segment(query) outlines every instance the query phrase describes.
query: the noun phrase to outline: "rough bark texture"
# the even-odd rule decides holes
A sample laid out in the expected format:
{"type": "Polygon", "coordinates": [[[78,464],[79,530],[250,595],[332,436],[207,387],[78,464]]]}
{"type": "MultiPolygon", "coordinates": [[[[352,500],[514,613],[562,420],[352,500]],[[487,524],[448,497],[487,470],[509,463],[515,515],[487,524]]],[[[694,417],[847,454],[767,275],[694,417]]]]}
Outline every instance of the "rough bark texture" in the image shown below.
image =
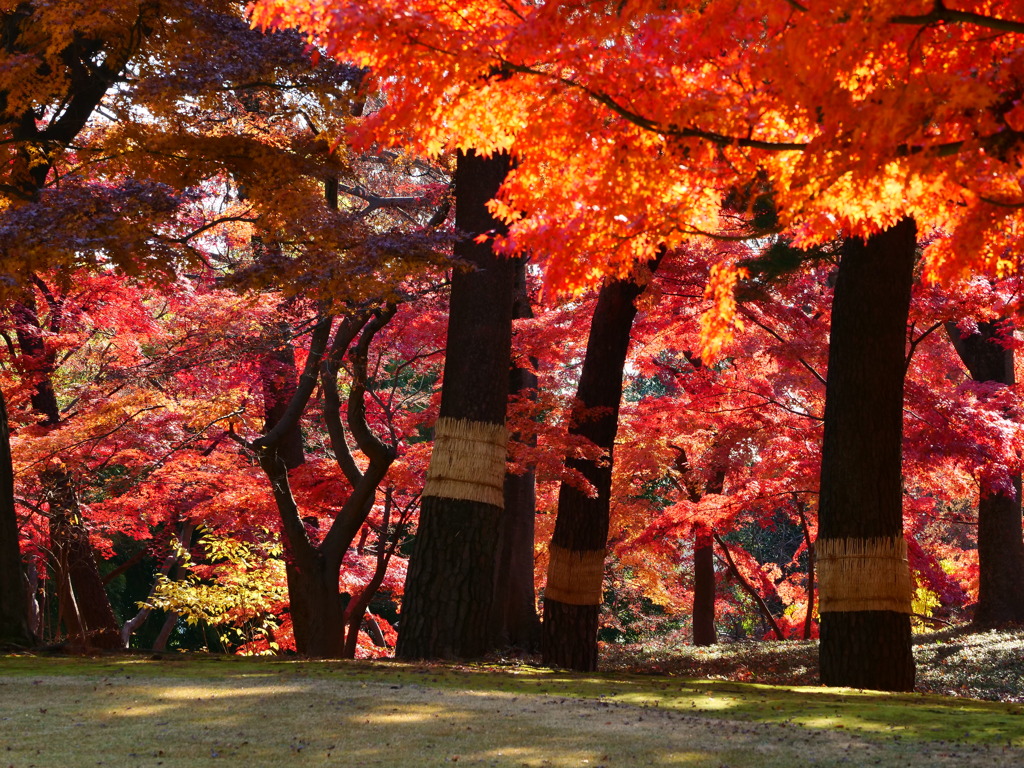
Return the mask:
{"type": "MultiPolygon", "coordinates": [[[[573,485],[561,483],[556,524],[551,544],[573,552],[603,551],[607,543],[614,444],[622,389],[622,377],[633,321],[637,312],[635,301],[644,288],[631,280],[614,280],[602,286],[594,313],[570,428],[572,434],[584,436],[607,453],[608,461],[597,462],[575,458],[567,459],[565,466],[582,474],[597,489],[594,497],[573,485]]],[[[545,665],[588,671],[597,669],[597,638],[599,605],[572,605],[545,596],[542,630],[542,652],[545,665]]]]}
{"type": "MultiPolygon", "coordinates": [[[[45,490],[50,509],[49,534],[59,605],[59,616],[68,635],[85,644],[106,648],[119,648],[119,626],[103,584],[84,521],[80,513],[75,478],[63,466],[56,466],[40,473],[40,481],[45,490]]],[[[24,373],[37,379],[30,398],[33,409],[42,416],[44,425],[54,427],[62,422],[61,414],[52,382],[57,365],[52,352],[47,350],[43,341],[43,330],[34,300],[29,295],[12,309],[24,373]]],[[[47,330],[56,333],[60,328],[59,305],[51,306],[51,317],[47,330]]]]}
{"type": "MultiPolygon", "coordinates": [[[[488,242],[475,243],[474,235],[502,229],[486,209],[486,202],[495,196],[511,165],[507,154],[484,159],[471,151],[458,157],[455,177],[456,227],[467,236],[456,245],[456,254],[472,268],[453,273],[440,417],[504,425],[508,395],[515,268],[511,260],[496,256],[488,242]]],[[[501,509],[496,506],[471,501],[425,496],[407,576],[396,653],[399,658],[467,658],[480,656],[487,650],[501,509]]]]}
{"type": "Polygon", "coordinates": [[[714,543],[711,531],[705,526],[699,526],[694,533],[694,589],[692,622],[693,626],[693,644],[699,646],[713,645],[718,641],[715,625],[715,580],[713,547],[714,543]]]}
{"type": "MultiPolygon", "coordinates": [[[[851,238],[844,246],[833,299],[820,490],[819,539],[902,538],[902,491],[901,458],[903,389],[905,369],[905,341],[915,250],[916,225],[908,219],[866,241],[851,238]]],[[[911,646],[910,615],[888,611],[825,612],[821,616],[820,670],[823,684],[886,690],[913,690],[915,669],[911,646]]]]}
{"type": "Polygon", "coordinates": [[[29,607],[24,582],[14,496],[14,487],[7,412],[4,396],[0,391],[0,648],[22,648],[31,646],[34,640],[29,624],[29,607]]]}
{"type": "MultiPolygon", "coordinates": [[[[1014,489],[1013,496],[983,480],[980,487],[978,513],[979,597],[973,620],[977,627],[989,627],[1024,622],[1024,534],[1022,530],[1021,478],[1019,474],[1012,478],[1014,489]]],[[[947,325],[947,332],[961,359],[975,381],[1011,385],[1015,383],[1013,350],[1003,346],[999,341],[1003,336],[997,323],[980,322],[976,332],[965,336],[953,324],[947,325]]]]}
{"type": "MultiPolygon", "coordinates": [[[[289,337],[290,330],[287,324],[282,323],[276,329],[275,338],[267,338],[268,348],[261,358],[260,365],[261,386],[263,393],[265,417],[265,433],[269,432],[284,416],[297,388],[295,351],[289,337]]],[[[278,454],[290,470],[303,464],[305,460],[301,427],[296,423],[286,431],[277,445],[278,454]]]]}
{"type": "Polygon", "coordinates": [[[367,392],[367,354],[375,334],[394,316],[395,306],[390,306],[346,317],[339,325],[328,354],[327,343],[333,322],[331,317],[320,318],[314,330],[304,370],[296,381],[293,355],[276,350],[276,360],[263,366],[266,422],[265,434],[249,447],[255,449],[270,483],[281,520],[286,549],[286,570],[296,646],[300,654],[312,657],[340,657],[344,655],[346,618],[345,611],[351,596],[339,592],[339,575],[344,555],[373,506],[376,491],[396,456],[395,448],[380,441],[367,425],[364,400],[367,392]],[[303,462],[299,421],[315,386],[319,369],[319,381],[324,391],[325,417],[335,458],[353,489],[325,535],[311,537],[289,484],[289,471],[303,462]],[[342,419],[337,375],[341,360],[347,352],[352,370],[346,416],[349,431],[369,463],[363,471],[357,466],[348,444],[342,419]],[[362,329],[358,342],[350,346],[362,329]]]}
{"type": "Polygon", "coordinates": [[[41,479],[47,490],[47,499],[50,509],[49,530],[52,555],[55,562],[60,619],[66,632],[73,641],[80,641],[86,646],[113,649],[121,646],[119,625],[105,590],[92,547],[80,513],[76,488],[70,474],[62,468],[41,472],[41,479]]]}
{"type": "MultiPolygon", "coordinates": [[[[534,553],[536,498],[536,475],[532,466],[521,474],[507,473],[504,486],[505,509],[501,521],[499,535],[499,552],[496,568],[494,597],[492,607],[492,645],[499,649],[511,647],[529,652],[540,650],[540,619],[537,612],[534,579],[534,553]]],[[[513,310],[514,318],[532,318],[533,314],[526,282],[526,262],[521,260],[516,263],[516,289],[513,310]]],[[[510,374],[510,392],[525,397],[534,397],[538,383],[537,377],[530,369],[514,366],[510,374]]]]}

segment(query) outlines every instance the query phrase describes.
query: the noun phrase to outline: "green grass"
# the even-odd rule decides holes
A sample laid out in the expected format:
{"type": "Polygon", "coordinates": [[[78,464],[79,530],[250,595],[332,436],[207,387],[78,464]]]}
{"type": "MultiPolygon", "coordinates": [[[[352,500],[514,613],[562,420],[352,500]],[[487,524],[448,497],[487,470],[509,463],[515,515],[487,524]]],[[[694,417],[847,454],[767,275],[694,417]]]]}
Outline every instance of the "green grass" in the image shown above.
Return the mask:
{"type": "Polygon", "coordinates": [[[285,661],[216,657],[148,659],[141,657],[84,658],[0,657],[0,766],[233,766],[449,766],[453,764],[499,766],[701,766],[738,768],[852,765],[910,766],[1015,764],[1024,762],[1024,706],[927,695],[891,695],[815,687],[785,687],[611,673],[580,675],[523,667],[406,665],[394,663],[285,661]]]}

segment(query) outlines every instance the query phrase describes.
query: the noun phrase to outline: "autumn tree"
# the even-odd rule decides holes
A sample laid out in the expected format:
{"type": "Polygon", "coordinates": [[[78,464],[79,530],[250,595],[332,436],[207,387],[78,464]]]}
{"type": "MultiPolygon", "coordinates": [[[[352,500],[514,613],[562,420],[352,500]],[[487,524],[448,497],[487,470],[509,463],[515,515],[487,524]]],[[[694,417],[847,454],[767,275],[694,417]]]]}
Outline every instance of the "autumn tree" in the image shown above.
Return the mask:
{"type": "MultiPolygon", "coordinates": [[[[986,477],[981,479],[978,504],[978,528],[979,588],[978,601],[973,620],[975,624],[982,627],[1024,621],[1024,599],[1018,587],[1024,577],[1024,534],[1021,529],[1021,477],[1018,471],[1011,476],[1010,487],[1000,487],[986,477]]],[[[978,322],[975,332],[962,333],[952,322],[947,325],[948,335],[958,355],[975,381],[1003,387],[1015,385],[1014,352],[1007,339],[1014,332],[1012,323],[978,322]]]]}
{"type": "MultiPolygon", "coordinates": [[[[528,459],[521,466],[513,468],[510,463],[504,481],[504,511],[500,524],[498,556],[496,560],[495,593],[492,608],[492,643],[498,648],[512,647],[527,650],[536,650],[540,643],[540,619],[537,612],[534,573],[535,518],[537,509],[536,465],[528,459]]],[[[509,381],[510,411],[518,404],[530,412],[538,397],[537,357],[526,354],[526,359],[513,360],[509,381]]],[[[513,319],[520,321],[534,318],[526,260],[517,260],[513,319]]],[[[527,442],[532,448],[537,446],[537,436],[527,431],[511,434],[511,442],[527,442]]],[[[513,345],[527,332],[521,322],[513,331],[513,345]]]]}
{"type": "Polygon", "coordinates": [[[453,271],[441,406],[406,587],[396,654],[401,658],[455,658],[480,656],[487,650],[500,520],[504,502],[505,462],[508,436],[505,424],[509,385],[515,269],[512,261],[493,252],[493,237],[502,227],[487,208],[509,171],[510,157],[506,154],[487,155],[471,150],[459,153],[454,180],[455,226],[464,236],[455,244],[455,256],[465,264],[453,271]]]}
{"type": "Polygon", "coordinates": [[[912,691],[914,683],[914,662],[910,642],[911,583],[902,526],[902,459],[903,385],[906,363],[905,342],[916,248],[916,225],[909,219],[865,241],[849,238],[844,246],[833,298],[825,408],[817,550],[821,595],[821,674],[824,684],[912,691]]]}
{"type": "MultiPolygon", "coordinates": [[[[597,638],[598,610],[602,602],[605,549],[607,543],[614,447],[622,389],[622,378],[628,350],[632,325],[637,312],[636,301],[642,292],[649,272],[632,279],[612,280],[602,286],[594,311],[571,420],[570,433],[585,437],[604,454],[597,460],[566,457],[566,467],[577,472],[590,488],[564,482],[559,491],[558,514],[550,547],[548,574],[544,595],[543,650],[545,663],[585,671],[597,669],[597,638]]],[[[647,265],[650,272],[657,268],[658,259],[647,265]]]]}
{"type": "Polygon", "coordinates": [[[4,595],[0,603],[0,647],[16,647],[31,646],[34,637],[29,628],[26,594],[26,581],[23,574],[18,521],[14,501],[14,480],[11,457],[10,439],[6,404],[0,392],[0,595],[4,595]]]}

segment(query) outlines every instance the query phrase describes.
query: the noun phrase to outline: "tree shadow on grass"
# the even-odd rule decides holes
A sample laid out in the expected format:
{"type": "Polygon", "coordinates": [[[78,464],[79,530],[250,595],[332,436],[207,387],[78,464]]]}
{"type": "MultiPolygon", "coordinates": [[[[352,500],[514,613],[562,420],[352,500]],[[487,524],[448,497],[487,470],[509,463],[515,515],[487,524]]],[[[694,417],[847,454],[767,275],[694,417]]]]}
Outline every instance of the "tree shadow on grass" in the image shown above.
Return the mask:
{"type": "Polygon", "coordinates": [[[834,765],[843,756],[858,764],[930,766],[1021,762],[1024,752],[1004,749],[1005,739],[1020,739],[1014,715],[987,703],[939,700],[814,690],[783,690],[736,684],[599,676],[580,678],[542,670],[519,674],[399,665],[188,663],[170,671],[153,664],[97,662],[44,668],[35,667],[35,674],[7,675],[7,664],[0,661],[0,762],[17,766],[265,766],[320,765],[365,767],[478,765],[497,766],[711,766],[752,767],[834,765]],[[943,734],[956,717],[976,735],[970,743],[952,744],[943,734]],[[890,718],[909,709],[915,716],[893,731],[890,718]]]}

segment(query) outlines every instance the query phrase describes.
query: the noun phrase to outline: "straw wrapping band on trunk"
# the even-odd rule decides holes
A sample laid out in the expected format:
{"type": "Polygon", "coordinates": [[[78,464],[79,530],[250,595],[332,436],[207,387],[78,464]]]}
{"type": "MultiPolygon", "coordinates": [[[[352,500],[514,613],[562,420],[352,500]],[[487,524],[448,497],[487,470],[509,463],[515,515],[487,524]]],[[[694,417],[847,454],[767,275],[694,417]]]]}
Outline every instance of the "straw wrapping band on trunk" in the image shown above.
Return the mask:
{"type": "Polygon", "coordinates": [[[461,419],[439,418],[435,425],[435,438],[423,495],[478,502],[504,508],[504,486],[508,432],[503,425],[461,419]]]}
{"type": "Polygon", "coordinates": [[[572,605],[600,605],[603,601],[603,582],[605,549],[576,551],[563,548],[552,543],[549,550],[549,563],[545,596],[562,603],[572,605]]]}
{"type": "Polygon", "coordinates": [[[818,539],[816,547],[820,603],[818,612],[890,611],[908,614],[912,612],[911,605],[913,590],[909,568],[906,541],[900,538],[839,539],[818,539]]]}

